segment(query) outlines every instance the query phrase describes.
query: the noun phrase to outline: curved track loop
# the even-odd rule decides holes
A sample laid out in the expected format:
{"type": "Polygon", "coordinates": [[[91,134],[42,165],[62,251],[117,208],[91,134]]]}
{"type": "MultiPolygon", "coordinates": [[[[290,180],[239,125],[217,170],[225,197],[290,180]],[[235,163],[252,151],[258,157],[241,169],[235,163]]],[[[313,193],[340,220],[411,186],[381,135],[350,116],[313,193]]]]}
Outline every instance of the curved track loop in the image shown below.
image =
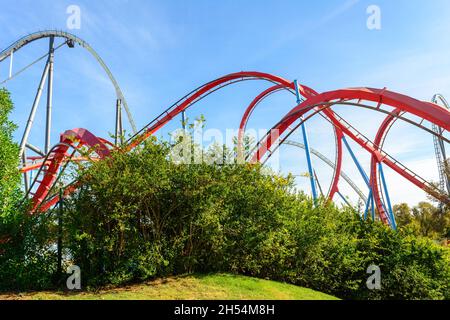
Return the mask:
{"type": "MultiPolygon", "coordinates": [[[[278,132],[277,137],[281,136],[288,128],[292,123],[317,106],[322,106],[322,110],[325,114],[329,114],[331,105],[353,100],[357,100],[356,106],[363,100],[378,103],[377,110],[383,104],[417,116],[439,126],[448,131],[450,130],[450,112],[439,106],[432,103],[420,101],[410,97],[384,89],[362,88],[352,88],[327,92],[311,97],[294,108],[279,122],[271,129],[278,132]]],[[[450,203],[448,196],[388,155],[374,143],[367,139],[365,139],[352,128],[345,121],[333,117],[329,117],[335,126],[339,127],[344,133],[366,150],[375,158],[377,162],[385,164],[402,176],[437,199],[445,203],[450,203]]],[[[270,148],[275,141],[272,140],[273,135],[269,134],[260,142],[258,149],[254,155],[253,160],[259,161],[270,148]]],[[[382,221],[388,224],[388,218],[384,210],[380,210],[379,214],[382,221]]]]}
{"type": "MultiPolygon", "coordinates": [[[[446,189],[447,193],[450,194],[450,179],[447,174],[450,170],[450,164],[449,160],[447,156],[446,148],[444,142],[448,142],[443,137],[433,136],[433,143],[434,143],[436,159],[438,167],[439,175],[439,185],[442,189],[446,189]]],[[[440,94],[435,94],[432,99],[432,102],[441,106],[450,111],[450,106],[444,97],[440,94]]],[[[437,133],[442,135],[442,129],[439,127],[433,124],[432,127],[433,132],[437,133]]]]}
{"type": "MultiPolygon", "coordinates": [[[[387,115],[380,126],[377,133],[375,137],[374,144],[378,149],[382,149],[384,145],[386,137],[390,129],[393,125],[405,111],[400,110],[402,109],[397,108],[387,115]]],[[[376,157],[372,156],[371,161],[370,173],[371,181],[371,187],[373,191],[375,203],[379,212],[385,211],[385,207],[383,205],[382,193],[380,184],[379,180],[380,174],[378,169],[380,163],[376,157]]],[[[445,109],[449,110],[448,105],[444,97],[439,94],[435,94],[432,99],[433,103],[439,106],[438,103],[438,99],[444,104],[445,109]]],[[[436,132],[432,139],[446,139],[442,136],[442,132],[436,132]]]]}
{"type": "MultiPolygon", "coordinates": [[[[342,151],[342,138],[344,134],[348,136],[371,154],[373,162],[385,164],[417,186],[438,199],[446,203],[450,202],[449,198],[417,175],[384,152],[379,146],[392,121],[398,118],[396,112],[406,112],[417,116],[449,131],[450,127],[450,112],[432,103],[424,102],[384,89],[356,88],[332,91],[318,94],[313,90],[305,86],[299,86],[300,94],[307,99],[295,107],[273,127],[271,131],[278,130],[279,134],[273,142],[270,134],[263,139],[252,159],[259,161],[270,148],[275,141],[298,119],[304,121],[308,120],[310,115],[305,120],[301,117],[313,109],[315,114],[323,114],[332,124],[335,129],[336,136],[337,158],[335,165],[335,176],[329,194],[331,196],[338,191],[338,178],[341,174],[342,151]],[[378,103],[378,109],[382,105],[387,105],[396,109],[386,119],[378,133],[374,143],[363,136],[330,109],[332,105],[347,102],[352,100],[358,100],[352,106],[357,106],[363,100],[374,103],[378,103]]],[[[213,92],[233,83],[248,80],[265,80],[276,84],[255,98],[246,111],[240,125],[240,134],[242,134],[250,115],[259,102],[270,94],[279,90],[286,89],[292,92],[294,83],[270,74],[258,72],[238,72],[220,78],[210,82],[198,88],[187,95],[170,107],[131,138],[123,150],[128,151],[140,144],[170,121],[181,112],[213,92]]],[[[43,179],[33,197],[33,213],[37,210],[45,211],[58,201],[59,197],[53,197],[50,201],[44,202],[52,186],[56,180],[56,175],[58,170],[67,157],[66,152],[70,146],[79,150],[83,146],[89,147],[97,154],[99,159],[107,157],[110,153],[108,146],[113,146],[108,141],[97,137],[85,129],[75,129],[67,131],[61,135],[62,145],[57,148],[44,164],[47,168],[43,179]]],[[[383,222],[388,223],[386,212],[382,210],[381,192],[378,186],[376,174],[372,170],[371,174],[374,191],[380,217],[383,222]]],[[[65,195],[69,194],[77,188],[74,184],[64,190],[65,195]]]]}
{"type": "Polygon", "coordinates": [[[110,151],[106,145],[98,138],[86,129],[78,128],[72,130],[68,130],[61,135],[60,140],[61,144],[53,151],[54,156],[48,159],[47,169],[45,170],[45,174],[36,191],[33,197],[33,204],[31,212],[36,212],[39,207],[39,211],[46,211],[54,204],[50,203],[43,203],[56,179],[58,171],[66,156],[69,146],[79,150],[84,146],[86,146],[97,154],[101,158],[107,157],[110,153],[110,151]]]}
{"type": "MultiPolygon", "coordinates": [[[[217,79],[206,84],[196,89],[186,96],[170,107],[135,135],[131,140],[127,148],[128,150],[135,147],[155,132],[161,128],[181,112],[211,93],[223,87],[233,83],[249,80],[264,80],[287,87],[291,87],[291,82],[280,77],[266,73],[250,71],[243,71],[241,72],[233,73],[217,79]]],[[[299,85],[300,94],[304,97],[309,97],[316,94],[314,90],[303,85],[299,85]]]]}
{"type": "MultiPolygon", "coordinates": [[[[270,82],[287,86],[291,86],[291,82],[280,77],[265,73],[249,71],[251,72],[240,72],[227,75],[210,82],[196,89],[165,110],[162,114],[142,129],[130,139],[128,144],[124,147],[124,151],[129,151],[144,141],[180,113],[184,110],[218,89],[233,83],[248,80],[265,80],[270,82]]],[[[64,161],[64,155],[67,149],[61,146],[61,150],[55,150],[55,156],[50,160],[49,170],[45,171],[45,175],[33,197],[33,212],[37,210],[44,211],[49,208],[49,205],[43,203],[47,196],[52,184],[55,182],[56,171],[64,161]]],[[[103,139],[94,136],[84,129],[78,129],[95,137],[97,143],[92,144],[82,138],[80,140],[80,145],[88,145],[92,147],[96,145],[104,146],[101,148],[108,151],[103,139]]],[[[316,94],[316,92],[305,86],[299,85],[299,91],[302,96],[307,97],[316,94]]],[[[104,157],[99,153],[100,158],[104,157]]]]}
{"type": "Polygon", "coordinates": [[[119,85],[112,73],[106,64],[98,54],[87,42],[72,34],[62,31],[49,30],[45,31],[41,31],[30,34],[21,38],[2,51],[0,53],[0,63],[9,56],[28,44],[34,41],[45,38],[55,37],[62,38],[77,44],[84,48],[95,58],[107,75],[114,87],[117,99],[120,100],[124,107],[130,124],[134,133],[137,131],[132,115],[119,85]]]}
{"type": "MultiPolygon", "coordinates": [[[[243,139],[248,121],[251,115],[259,103],[272,94],[281,90],[286,90],[295,95],[295,86],[292,81],[288,87],[283,84],[279,84],[271,87],[265,90],[256,97],[249,105],[245,111],[240,123],[238,134],[238,157],[243,158],[243,139]]],[[[336,157],[335,165],[333,167],[334,172],[328,193],[327,198],[331,201],[339,190],[339,180],[341,176],[342,160],[343,153],[342,152],[342,140],[343,134],[341,129],[335,126],[333,126],[335,134],[336,157]]],[[[311,89],[310,90],[313,96],[319,94],[311,89]]],[[[333,116],[331,113],[327,116],[333,116]]],[[[312,95],[304,97],[308,98],[312,95]]]]}
{"type": "MultiPolygon", "coordinates": [[[[382,194],[382,189],[379,182],[379,174],[378,169],[380,162],[378,158],[372,155],[371,159],[370,170],[370,182],[374,199],[375,204],[380,215],[387,215],[385,208],[383,205],[382,194]]],[[[383,146],[385,138],[389,130],[398,117],[403,113],[401,109],[397,108],[392,111],[384,120],[380,126],[377,133],[375,137],[374,144],[377,151],[379,151],[383,146]]]]}

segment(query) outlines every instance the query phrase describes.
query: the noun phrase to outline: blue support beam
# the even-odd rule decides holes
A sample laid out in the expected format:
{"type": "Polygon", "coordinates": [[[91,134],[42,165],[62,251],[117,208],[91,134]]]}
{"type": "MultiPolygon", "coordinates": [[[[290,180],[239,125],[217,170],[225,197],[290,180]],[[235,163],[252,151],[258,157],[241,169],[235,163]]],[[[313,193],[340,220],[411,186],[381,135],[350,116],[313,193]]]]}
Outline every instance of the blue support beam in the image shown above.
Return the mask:
{"type": "MultiPolygon", "coordinates": [[[[312,193],[313,198],[315,203],[317,200],[317,193],[314,176],[314,172],[312,164],[310,151],[307,132],[305,123],[303,122],[301,126],[302,130],[302,132],[305,148],[306,157],[307,161],[311,187],[312,193]]],[[[297,80],[294,80],[294,83],[297,100],[297,104],[300,104],[301,102],[300,94],[297,80]]],[[[301,117],[301,121],[303,121],[303,117],[301,117]]]]}
{"type": "Polygon", "coordinates": [[[33,170],[31,170],[30,173],[29,181],[31,182],[29,182],[31,187],[33,180],[33,170]]]}
{"type": "Polygon", "coordinates": [[[342,141],[343,141],[353,160],[357,167],[367,186],[370,188],[370,184],[369,179],[367,175],[359,162],[356,157],[348,142],[345,137],[346,136],[342,136],[342,141]]]}
{"type": "Polygon", "coordinates": [[[372,221],[375,221],[375,207],[373,194],[372,193],[371,202],[371,211],[372,221]]]}
{"type": "Polygon", "coordinates": [[[338,194],[346,204],[350,207],[351,207],[351,205],[348,201],[342,194],[341,192],[337,191],[338,194]]]}
{"type": "Polygon", "coordinates": [[[366,184],[369,189],[369,194],[364,214],[364,218],[367,219],[368,211],[370,205],[372,220],[375,220],[375,209],[374,200],[371,187],[369,178],[359,162],[353,151],[350,146],[345,136],[342,136],[342,140],[344,144],[349,152],[357,168],[364,180],[366,184]]]}
{"type": "Polygon", "coordinates": [[[185,111],[184,109],[181,113],[182,119],[182,127],[185,132],[186,130],[186,120],[185,111]]]}
{"type": "Polygon", "coordinates": [[[383,186],[384,192],[385,195],[388,208],[388,212],[390,219],[389,218],[392,228],[397,231],[397,227],[395,219],[393,212],[389,195],[385,178],[383,168],[381,161],[378,165],[379,166],[379,170],[383,186]]]}
{"type": "Polygon", "coordinates": [[[370,204],[372,199],[372,190],[370,189],[366,204],[366,205],[364,213],[364,218],[366,221],[368,213],[370,204]]]}

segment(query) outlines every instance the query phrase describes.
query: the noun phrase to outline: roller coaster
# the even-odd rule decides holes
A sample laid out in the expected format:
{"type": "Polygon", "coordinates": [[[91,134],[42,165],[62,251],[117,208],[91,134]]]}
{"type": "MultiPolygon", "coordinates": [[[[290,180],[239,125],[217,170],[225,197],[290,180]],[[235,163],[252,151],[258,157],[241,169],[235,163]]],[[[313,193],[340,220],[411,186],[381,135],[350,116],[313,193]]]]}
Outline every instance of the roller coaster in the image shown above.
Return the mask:
{"type": "Polygon", "coordinates": [[[270,86],[253,99],[244,112],[239,126],[237,156],[244,161],[266,163],[278,148],[284,144],[304,149],[312,197],[316,201],[319,197],[318,187],[325,198],[333,201],[337,196],[347,203],[347,198],[340,192],[343,179],[358,195],[365,205],[362,215],[365,219],[378,219],[396,229],[396,222],[383,168],[388,167],[443,205],[450,204],[449,163],[446,154],[446,146],[449,142],[448,133],[450,129],[450,112],[448,104],[442,95],[435,95],[430,103],[382,88],[348,88],[319,93],[305,85],[267,73],[252,71],[242,71],[223,76],[198,87],[180,99],[138,131],[123,93],[107,65],[87,42],[72,34],[61,31],[40,31],[21,38],[0,53],[0,62],[9,61],[9,75],[0,85],[10,81],[38,62],[47,59],[20,143],[20,170],[23,175],[23,187],[32,204],[31,215],[49,210],[63,197],[67,197],[77,189],[77,181],[63,184],[61,177],[68,164],[78,161],[100,161],[110,155],[112,150],[120,148],[126,152],[138,146],[179,115],[184,116],[185,111],[209,95],[225,87],[251,80],[268,82],[270,86]],[[54,56],[56,51],[65,46],[70,48],[79,47],[88,51],[107,75],[115,90],[116,96],[115,110],[114,141],[99,137],[81,127],[65,131],[56,145],[51,146],[52,107],[54,56]],[[432,135],[440,182],[432,183],[410,169],[385,151],[384,144],[391,128],[398,119],[432,135]],[[243,142],[247,124],[253,112],[264,99],[279,91],[287,91],[294,96],[297,105],[275,123],[250,152],[243,152],[243,142]],[[308,120],[317,116],[323,118],[332,125],[335,148],[335,159],[331,160],[310,146],[306,124],[308,120]],[[372,141],[336,112],[336,106],[344,106],[357,112],[363,108],[386,115],[372,141]],[[13,73],[14,54],[22,48],[36,41],[49,41],[48,52],[17,72],[13,73]],[[30,132],[45,85],[47,90],[46,122],[42,149],[29,142],[30,132]],[[312,156],[322,161],[334,171],[327,194],[323,194],[313,165],[312,156]],[[362,191],[342,169],[345,149],[347,151],[366,184],[367,191],[362,191]],[[350,139],[370,155],[370,172],[366,172],[349,144],[350,139]],[[122,109],[126,113],[128,123],[132,129],[132,136],[124,141],[122,109]],[[303,144],[288,138],[300,128],[303,144]],[[64,192],[58,191],[62,183],[64,192]]]}

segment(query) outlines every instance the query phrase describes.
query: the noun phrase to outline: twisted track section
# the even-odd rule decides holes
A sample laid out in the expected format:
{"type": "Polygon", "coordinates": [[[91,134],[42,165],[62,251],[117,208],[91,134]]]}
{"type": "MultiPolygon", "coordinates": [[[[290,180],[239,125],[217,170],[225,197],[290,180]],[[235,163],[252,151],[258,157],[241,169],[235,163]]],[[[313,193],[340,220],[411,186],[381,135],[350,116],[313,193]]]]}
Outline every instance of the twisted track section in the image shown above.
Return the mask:
{"type": "MultiPolygon", "coordinates": [[[[51,188],[57,179],[58,171],[62,164],[69,155],[67,153],[69,147],[79,150],[85,146],[92,150],[102,159],[110,155],[110,151],[106,144],[100,139],[87,130],[80,128],[68,130],[61,135],[60,142],[51,152],[52,156],[48,157],[42,166],[46,167],[43,179],[40,181],[36,191],[33,196],[33,203],[32,212],[34,212],[41,206],[48,195],[51,188]]],[[[41,211],[46,211],[55,203],[60,199],[54,199],[42,205],[41,211]]]]}
{"type": "MultiPolygon", "coordinates": [[[[296,96],[295,87],[293,81],[288,87],[283,84],[278,84],[269,88],[265,90],[254,99],[249,105],[245,111],[240,123],[238,134],[238,156],[242,156],[243,153],[242,148],[243,143],[243,139],[248,121],[251,115],[258,105],[260,103],[265,99],[272,94],[277,92],[281,90],[286,90],[296,96]]],[[[327,198],[332,201],[336,193],[340,191],[338,186],[342,164],[342,158],[343,154],[342,147],[342,142],[341,138],[343,134],[341,129],[335,126],[334,127],[335,140],[336,148],[336,163],[333,167],[333,176],[327,198]]],[[[310,90],[313,96],[318,94],[310,88],[310,90]]],[[[328,115],[328,116],[334,117],[333,113],[328,115]]],[[[322,113],[321,116],[327,118],[322,113]]]]}
{"type": "MultiPolygon", "coordinates": [[[[210,94],[220,89],[232,84],[244,81],[253,80],[262,80],[291,87],[291,82],[280,77],[266,73],[249,71],[251,72],[240,72],[227,75],[205,84],[192,91],[167,109],[127,141],[127,145],[124,147],[124,151],[129,151],[137,146],[169,122],[180,113],[201,100],[210,94]]],[[[54,152],[59,155],[50,157],[50,166],[51,170],[44,171],[44,178],[39,182],[39,186],[33,197],[33,212],[46,210],[50,207],[42,202],[47,197],[53,183],[55,183],[55,173],[64,161],[63,159],[67,150],[68,149],[63,148],[54,152]]],[[[93,146],[91,143],[93,134],[83,128],[86,136],[77,136],[79,143],[77,147],[85,145],[93,146]],[[84,139],[89,136],[89,140],[84,139]]],[[[307,97],[316,94],[313,90],[305,86],[299,85],[299,91],[302,96],[307,97]]],[[[105,146],[104,140],[97,139],[103,150],[105,146]]],[[[63,134],[61,142],[65,142],[65,137],[63,134]]],[[[99,154],[101,159],[105,155],[99,154]]],[[[27,170],[26,168],[21,171],[27,170]]]]}
{"type": "MultiPolygon", "coordinates": [[[[262,161],[266,154],[286,141],[287,137],[302,123],[319,114],[333,125],[336,145],[336,162],[327,159],[327,164],[334,168],[334,175],[327,198],[332,199],[334,194],[339,191],[338,183],[341,176],[353,187],[350,179],[342,171],[342,143],[344,136],[350,138],[372,155],[370,179],[370,184],[380,218],[384,223],[390,223],[382,199],[382,193],[379,186],[377,165],[383,163],[415,185],[444,203],[450,203],[449,196],[384,152],[382,145],[387,132],[395,119],[402,119],[432,133],[434,132],[421,125],[426,120],[446,131],[450,130],[450,112],[436,104],[420,101],[385,89],[355,88],[319,93],[304,85],[298,85],[299,93],[303,100],[282,118],[257,145],[256,152],[250,157],[254,161],[262,161]],[[367,138],[332,110],[332,106],[339,104],[370,109],[388,114],[379,129],[373,142],[367,138]],[[419,117],[422,121],[418,124],[401,116],[406,113],[419,117]],[[279,132],[275,137],[271,134],[275,129],[279,132]],[[395,110],[386,110],[385,105],[395,110]]],[[[261,101],[277,91],[286,90],[295,94],[295,87],[293,82],[271,74],[251,71],[244,71],[230,74],[207,83],[192,91],[172,105],[127,141],[123,151],[129,151],[136,147],[185,110],[212,93],[226,86],[248,80],[262,80],[274,84],[254,99],[245,111],[240,124],[238,139],[240,147],[249,117],[261,101]]],[[[70,147],[79,150],[84,147],[90,148],[96,156],[88,155],[84,159],[101,160],[110,155],[112,144],[84,129],[75,129],[67,131],[61,135],[61,142],[41,164],[41,168],[45,168],[42,181],[34,181],[39,184],[33,196],[33,212],[46,211],[59,200],[58,196],[49,197],[49,192],[57,180],[57,171],[72,158],[66,153],[70,147]]],[[[67,195],[76,190],[76,185],[69,185],[63,194],[67,195]]],[[[22,171],[36,169],[35,165],[22,168],[22,171]]],[[[441,132],[440,138],[448,142],[441,132]]],[[[359,196],[363,196],[362,192],[357,188],[359,196]]]]}
{"type": "Polygon", "coordinates": [[[117,99],[120,100],[124,107],[130,124],[134,133],[137,131],[133,118],[120,86],[107,65],[99,55],[87,42],[72,34],[67,32],[54,30],[47,30],[45,31],[41,31],[30,34],[21,38],[2,51],[0,53],[0,62],[1,62],[14,53],[30,43],[40,39],[53,37],[65,39],[71,46],[76,43],[89,52],[100,65],[107,75],[114,87],[117,99]]]}
{"type": "MultiPolygon", "coordinates": [[[[371,154],[374,162],[385,164],[412,183],[443,203],[450,204],[450,199],[444,191],[440,190],[382,150],[378,144],[392,120],[398,116],[399,111],[409,113],[438,126],[447,131],[450,129],[450,112],[436,104],[420,101],[410,97],[384,89],[362,88],[351,88],[327,92],[311,97],[294,108],[271,129],[278,132],[277,137],[282,135],[294,122],[313,109],[319,107],[322,112],[329,115],[331,106],[339,104],[344,104],[361,107],[361,102],[365,101],[378,104],[373,109],[380,112],[382,105],[390,106],[396,110],[384,121],[379,131],[375,143],[369,140],[343,119],[334,114],[334,117],[329,117],[335,126],[341,129],[343,133],[354,141],[371,154]]],[[[389,219],[381,202],[380,192],[376,178],[377,174],[372,171],[371,175],[372,179],[371,185],[380,218],[384,223],[389,223],[389,219]]],[[[260,161],[275,142],[272,134],[268,134],[258,143],[258,149],[253,157],[253,161],[260,161]]]]}

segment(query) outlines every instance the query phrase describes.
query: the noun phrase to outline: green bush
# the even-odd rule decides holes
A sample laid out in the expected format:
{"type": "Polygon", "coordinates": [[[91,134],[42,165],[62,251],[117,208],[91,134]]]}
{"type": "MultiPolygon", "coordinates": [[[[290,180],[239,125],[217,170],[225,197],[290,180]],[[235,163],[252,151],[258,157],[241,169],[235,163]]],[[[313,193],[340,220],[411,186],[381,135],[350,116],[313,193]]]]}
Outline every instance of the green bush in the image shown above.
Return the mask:
{"type": "Polygon", "coordinates": [[[47,215],[28,215],[25,210],[17,210],[13,216],[8,218],[3,218],[0,224],[0,234],[6,240],[0,244],[0,290],[31,290],[48,289],[54,285],[57,265],[56,244],[55,238],[50,235],[55,234],[53,219],[47,215]]]}
{"type": "Polygon", "coordinates": [[[345,298],[359,299],[449,299],[450,270],[448,250],[405,230],[396,232],[378,222],[362,221],[352,208],[340,208],[324,202],[315,207],[309,198],[295,191],[292,178],[265,173],[259,165],[246,165],[227,164],[217,165],[176,163],[170,160],[170,145],[150,141],[140,148],[126,154],[115,152],[109,160],[95,163],[81,173],[82,188],[71,199],[65,214],[65,244],[71,253],[71,262],[80,266],[85,284],[95,286],[111,283],[117,284],[171,274],[225,271],[288,282],[308,287],[345,298]],[[367,267],[372,264],[379,265],[382,273],[382,290],[368,290],[366,286],[367,267]]]}
{"type": "Polygon", "coordinates": [[[8,119],[13,106],[9,93],[6,89],[0,89],[0,290],[17,290],[46,288],[52,283],[51,278],[53,274],[52,268],[56,265],[56,260],[53,260],[49,229],[51,222],[48,216],[31,216],[25,213],[26,211],[21,204],[24,196],[20,189],[20,174],[18,169],[19,161],[19,147],[13,140],[13,133],[16,128],[15,124],[8,119]]]}
{"type": "MultiPolygon", "coordinates": [[[[362,221],[354,209],[337,207],[322,200],[315,206],[310,198],[295,190],[292,176],[283,177],[266,171],[261,165],[245,164],[239,165],[230,160],[230,151],[226,150],[226,157],[220,156],[221,146],[214,146],[206,153],[194,146],[186,158],[199,155],[211,162],[190,165],[173,158],[177,155],[172,145],[152,139],[128,153],[114,151],[111,157],[99,162],[95,162],[76,172],[80,188],[64,203],[62,240],[65,264],[77,264],[81,269],[83,286],[97,286],[145,280],[161,276],[191,272],[231,272],[298,284],[348,299],[450,299],[450,263],[449,250],[417,235],[417,226],[405,223],[406,227],[396,232],[378,222],[362,221]],[[382,290],[368,290],[366,286],[367,268],[371,263],[381,267],[382,290]]],[[[14,126],[8,119],[12,104],[6,91],[0,90],[0,290],[52,289],[58,283],[56,246],[58,233],[54,212],[32,215],[27,214],[26,205],[21,205],[23,195],[19,188],[18,147],[12,140],[14,126]]]]}

